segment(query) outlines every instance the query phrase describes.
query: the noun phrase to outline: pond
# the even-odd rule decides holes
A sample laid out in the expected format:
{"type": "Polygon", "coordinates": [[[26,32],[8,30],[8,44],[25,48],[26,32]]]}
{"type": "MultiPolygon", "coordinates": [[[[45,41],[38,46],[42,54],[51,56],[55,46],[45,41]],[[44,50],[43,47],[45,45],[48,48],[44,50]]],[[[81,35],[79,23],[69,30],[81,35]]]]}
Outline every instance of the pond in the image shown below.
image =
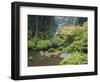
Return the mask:
{"type": "Polygon", "coordinates": [[[64,58],[59,57],[61,56],[56,56],[54,57],[52,56],[40,55],[40,51],[34,51],[36,52],[32,51],[29,51],[28,54],[28,66],[44,66],[55,65],[59,65],[59,62],[64,58]]]}

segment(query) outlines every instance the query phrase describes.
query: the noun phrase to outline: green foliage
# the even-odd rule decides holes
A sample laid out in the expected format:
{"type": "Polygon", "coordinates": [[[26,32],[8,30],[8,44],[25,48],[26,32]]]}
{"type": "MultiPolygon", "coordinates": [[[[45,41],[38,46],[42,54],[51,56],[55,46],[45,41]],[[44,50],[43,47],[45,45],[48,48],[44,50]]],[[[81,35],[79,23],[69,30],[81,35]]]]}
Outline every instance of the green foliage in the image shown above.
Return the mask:
{"type": "Polygon", "coordinates": [[[32,37],[32,32],[30,30],[28,33],[28,39],[31,39],[32,37]]]}
{"type": "MultiPolygon", "coordinates": [[[[69,35],[71,36],[67,37],[67,39],[71,38],[71,37],[74,38],[73,41],[72,40],[68,40],[68,41],[66,40],[66,43],[69,43],[69,45],[67,46],[67,51],[68,53],[72,53],[78,51],[78,52],[84,52],[84,53],[87,53],[87,47],[89,46],[87,45],[87,40],[89,39],[87,37],[88,35],[87,35],[87,30],[86,30],[87,29],[87,26],[86,25],[87,23],[85,23],[85,26],[81,27],[77,26],[76,29],[72,31],[69,35]],[[72,36],[73,36],[73,37],[72,36]],[[72,42],[71,41],[72,41],[72,42]],[[70,43],[69,42],[70,42],[70,43]]],[[[83,24],[84,25],[84,24],[83,24]]]]}
{"type": "Polygon", "coordinates": [[[32,39],[30,40],[28,40],[28,48],[30,49],[34,49],[36,45],[34,40],[32,39]]]}
{"type": "Polygon", "coordinates": [[[62,52],[66,52],[67,54],[67,47],[61,46],[57,49],[62,52]]]}
{"type": "Polygon", "coordinates": [[[87,50],[87,43],[85,43],[81,40],[82,41],[74,41],[71,45],[67,47],[67,52],[70,53],[77,52],[75,51],[81,52],[85,52],[86,54],[87,50]]]}
{"type": "Polygon", "coordinates": [[[61,54],[61,51],[56,50],[53,52],[49,52],[50,55],[54,57],[55,57],[61,54]]]}
{"type": "Polygon", "coordinates": [[[39,32],[39,38],[43,40],[44,40],[48,37],[47,36],[46,32],[39,32]]]}
{"type": "Polygon", "coordinates": [[[52,38],[51,41],[52,43],[57,44],[62,44],[64,40],[58,37],[54,37],[56,38],[52,38]]]}
{"type": "Polygon", "coordinates": [[[67,47],[69,45],[72,43],[73,43],[74,39],[74,37],[70,34],[64,36],[66,37],[64,40],[63,46],[67,47]]]}
{"type": "Polygon", "coordinates": [[[85,27],[87,31],[88,23],[89,22],[84,22],[83,25],[84,29],[85,27]]]}
{"type": "Polygon", "coordinates": [[[50,52],[54,52],[56,50],[53,48],[51,48],[47,51],[50,52]]]}
{"type": "Polygon", "coordinates": [[[50,41],[48,40],[38,40],[37,43],[36,48],[39,49],[48,49],[49,47],[49,45],[50,41]]]}
{"type": "Polygon", "coordinates": [[[82,64],[86,64],[87,62],[87,56],[88,55],[77,52],[73,52],[75,53],[72,53],[69,57],[65,58],[59,63],[60,65],[67,64],[75,64],[73,65],[82,64]]]}
{"type": "Polygon", "coordinates": [[[60,51],[62,51],[64,47],[65,46],[61,46],[57,49],[60,51]]]}
{"type": "Polygon", "coordinates": [[[61,37],[63,39],[67,38],[65,36],[71,33],[75,28],[75,26],[71,26],[65,25],[63,26],[62,26],[58,29],[56,33],[57,33],[57,35],[61,37]]]}
{"type": "Polygon", "coordinates": [[[71,35],[74,37],[75,41],[80,40],[82,37],[83,39],[84,32],[82,28],[83,27],[76,27],[76,29],[75,30],[71,32],[71,35]]]}

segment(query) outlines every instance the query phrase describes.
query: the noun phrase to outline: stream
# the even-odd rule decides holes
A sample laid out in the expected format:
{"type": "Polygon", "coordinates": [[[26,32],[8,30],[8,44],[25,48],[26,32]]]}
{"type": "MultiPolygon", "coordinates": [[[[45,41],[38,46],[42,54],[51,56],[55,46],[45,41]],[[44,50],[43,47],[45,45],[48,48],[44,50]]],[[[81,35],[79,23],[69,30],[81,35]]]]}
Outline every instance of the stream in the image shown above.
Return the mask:
{"type": "Polygon", "coordinates": [[[34,51],[36,52],[30,51],[27,53],[29,54],[28,57],[28,64],[29,68],[31,66],[46,66],[55,65],[59,65],[60,61],[65,58],[69,56],[67,55],[69,54],[63,53],[61,55],[53,57],[52,56],[50,57],[44,55],[40,55],[40,51],[34,51]]]}
{"type": "Polygon", "coordinates": [[[59,57],[53,57],[43,56],[45,55],[42,56],[38,53],[40,52],[29,52],[29,56],[30,54],[28,62],[28,66],[43,66],[54,65],[58,65],[59,63],[62,59],[59,57]]]}

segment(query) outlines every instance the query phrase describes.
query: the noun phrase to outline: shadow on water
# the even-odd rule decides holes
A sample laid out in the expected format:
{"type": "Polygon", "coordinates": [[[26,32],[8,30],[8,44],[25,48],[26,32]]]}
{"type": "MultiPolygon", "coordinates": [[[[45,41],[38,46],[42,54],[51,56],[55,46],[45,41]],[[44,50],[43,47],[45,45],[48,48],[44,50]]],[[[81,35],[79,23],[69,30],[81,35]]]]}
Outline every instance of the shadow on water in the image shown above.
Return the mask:
{"type": "Polygon", "coordinates": [[[45,66],[54,65],[58,65],[59,63],[59,62],[63,59],[58,56],[54,57],[50,56],[52,57],[44,56],[46,55],[41,56],[39,51],[34,51],[36,52],[32,51],[29,51],[28,54],[28,66],[45,66]]]}

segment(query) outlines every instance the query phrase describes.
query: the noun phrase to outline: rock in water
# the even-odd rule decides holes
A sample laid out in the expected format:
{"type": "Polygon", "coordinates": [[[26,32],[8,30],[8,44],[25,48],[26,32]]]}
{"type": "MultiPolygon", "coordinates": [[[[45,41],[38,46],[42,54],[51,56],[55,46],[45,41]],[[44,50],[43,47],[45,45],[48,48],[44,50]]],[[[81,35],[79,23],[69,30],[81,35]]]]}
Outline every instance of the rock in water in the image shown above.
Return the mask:
{"type": "Polygon", "coordinates": [[[40,55],[43,56],[44,55],[43,51],[40,51],[40,55]]]}
{"type": "Polygon", "coordinates": [[[69,54],[67,53],[63,53],[58,57],[63,58],[65,58],[69,56],[69,54]]]}

